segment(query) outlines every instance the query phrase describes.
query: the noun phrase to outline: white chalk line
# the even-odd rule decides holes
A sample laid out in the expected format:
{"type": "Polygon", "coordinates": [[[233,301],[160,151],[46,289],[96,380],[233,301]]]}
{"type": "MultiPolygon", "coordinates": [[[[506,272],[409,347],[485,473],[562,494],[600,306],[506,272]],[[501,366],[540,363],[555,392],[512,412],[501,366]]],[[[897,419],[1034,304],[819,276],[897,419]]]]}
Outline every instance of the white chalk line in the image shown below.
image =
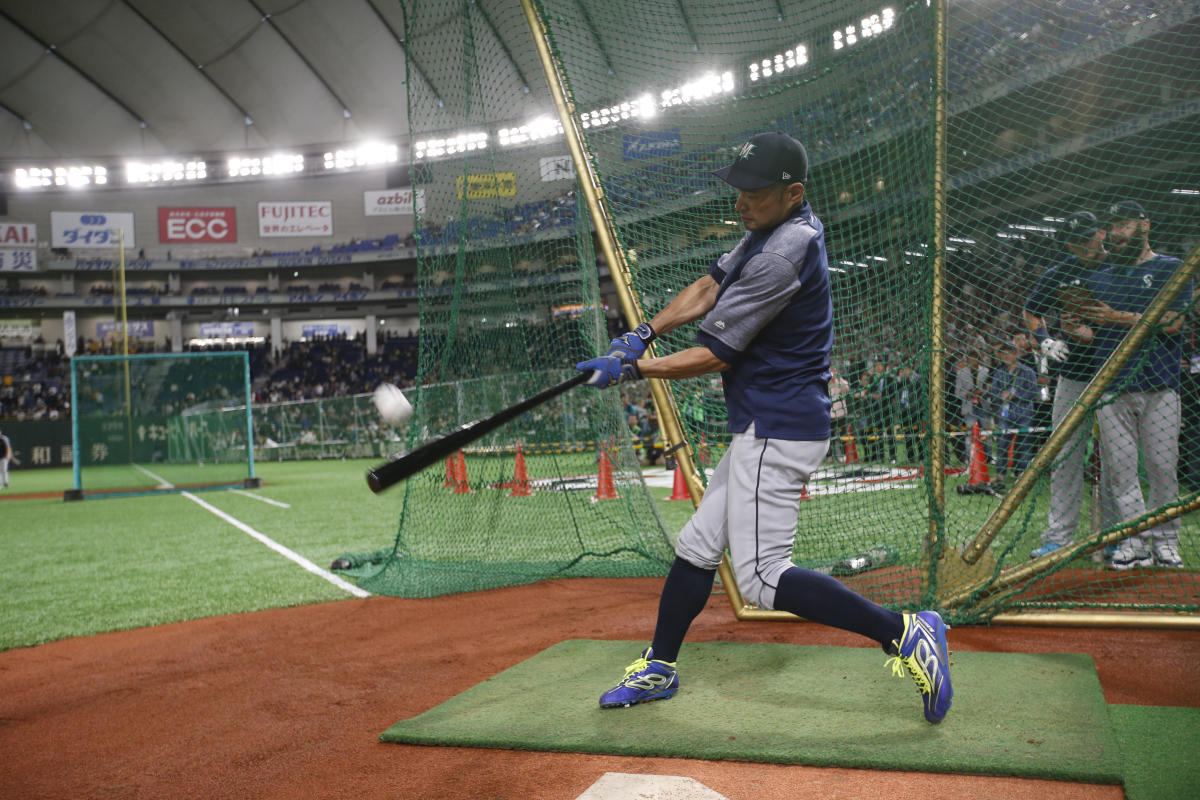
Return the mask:
{"type": "Polygon", "coordinates": [[[346,581],[340,577],[318,566],[309,560],[254,529],[189,492],[185,491],[180,494],[185,497],[294,562],[306,570],[320,577],[352,595],[362,598],[370,597],[371,593],[346,581]]]}
{"type": "Polygon", "coordinates": [[[133,467],[154,480],[158,481],[160,485],[156,488],[173,489],[175,485],[171,483],[164,478],[154,473],[135,463],[131,463],[133,467]]]}
{"type": "Polygon", "coordinates": [[[243,496],[248,497],[267,503],[283,508],[291,508],[290,504],[279,501],[242,490],[236,489],[230,489],[227,491],[243,496]]]}

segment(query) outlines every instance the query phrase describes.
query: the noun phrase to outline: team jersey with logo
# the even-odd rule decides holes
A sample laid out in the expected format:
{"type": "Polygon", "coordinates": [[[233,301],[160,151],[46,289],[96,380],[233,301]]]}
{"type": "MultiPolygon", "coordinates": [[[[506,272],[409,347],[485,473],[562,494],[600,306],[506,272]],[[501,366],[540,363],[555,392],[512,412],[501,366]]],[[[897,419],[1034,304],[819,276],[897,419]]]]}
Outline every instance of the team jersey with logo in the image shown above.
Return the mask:
{"type": "MultiPolygon", "coordinates": [[[[1110,266],[1094,274],[1091,280],[1091,289],[1095,299],[1123,312],[1143,313],[1181,262],[1178,258],[1157,255],[1148,261],[1129,267],[1110,266]]],[[[1142,391],[1179,388],[1183,340],[1180,334],[1166,335],[1160,331],[1154,333],[1130,358],[1109,388],[1116,391],[1142,391]]],[[[1097,324],[1094,357],[1097,370],[1129,332],[1129,327],[1097,324]]],[[[1185,311],[1194,291],[1190,280],[1169,307],[1174,311],[1185,311]]]]}
{"type": "Polygon", "coordinates": [[[1025,310],[1046,320],[1048,332],[1054,338],[1063,340],[1068,346],[1068,357],[1062,362],[1049,361],[1050,369],[1062,377],[1074,381],[1089,382],[1099,368],[1093,356],[1093,346],[1067,337],[1062,330],[1060,320],[1062,309],[1059,291],[1064,287],[1072,285],[1088,285],[1093,270],[1083,265],[1072,255],[1062,262],[1046,271],[1037,282],[1025,304],[1025,310]]]}
{"type": "Polygon", "coordinates": [[[830,437],[829,356],[833,340],[832,307],[823,225],[806,202],[770,233],[749,231],[734,249],[717,259],[709,274],[721,284],[715,305],[701,322],[697,339],[731,367],[722,374],[730,433],[743,433],[754,423],[756,437],[815,442],[830,437]]]}

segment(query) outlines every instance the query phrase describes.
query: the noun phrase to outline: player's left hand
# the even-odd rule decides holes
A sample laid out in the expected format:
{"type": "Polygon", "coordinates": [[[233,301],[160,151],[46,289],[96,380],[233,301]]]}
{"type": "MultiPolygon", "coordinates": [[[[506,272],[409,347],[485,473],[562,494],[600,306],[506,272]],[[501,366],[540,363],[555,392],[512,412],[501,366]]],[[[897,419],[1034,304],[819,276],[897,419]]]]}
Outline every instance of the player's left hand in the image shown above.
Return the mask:
{"type": "Polygon", "coordinates": [[[581,371],[591,370],[593,374],[587,383],[600,389],[617,384],[640,379],[642,376],[635,359],[624,359],[607,355],[576,363],[575,368],[581,371]]]}
{"type": "Polygon", "coordinates": [[[637,359],[644,356],[648,344],[656,338],[656,334],[648,323],[643,323],[636,328],[611,340],[609,350],[605,355],[625,359],[637,359]]]}
{"type": "Polygon", "coordinates": [[[1114,324],[1113,316],[1116,312],[1111,306],[1103,302],[1097,301],[1095,304],[1083,307],[1079,310],[1082,317],[1090,322],[1101,325],[1106,324],[1114,324]]]}

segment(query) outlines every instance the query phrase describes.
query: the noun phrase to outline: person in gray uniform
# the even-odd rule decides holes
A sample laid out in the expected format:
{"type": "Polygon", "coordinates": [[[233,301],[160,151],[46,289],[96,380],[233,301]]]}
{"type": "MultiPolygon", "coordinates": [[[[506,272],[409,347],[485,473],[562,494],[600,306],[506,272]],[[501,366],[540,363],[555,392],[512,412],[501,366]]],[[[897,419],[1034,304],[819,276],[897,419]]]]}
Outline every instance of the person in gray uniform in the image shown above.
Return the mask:
{"type": "MultiPolygon", "coordinates": [[[[1056,239],[1068,253],[1066,258],[1041,276],[1025,304],[1024,319],[1057,377],[1052,408],[1052,424],[1057,429],[1096,373],[1099,365],[1093,357],[1094,330],[1081,319],[1079,301],[1085,300],[1090,277],[1104,265],[1107,254],[1105,247],[1106,231],[1092,211],[1076,211],[1066,217],[1056,234],[1056,239]]],[[[1085,443],[1092,430],[1089,419],[1079,426],[1060,451],[1051,468],[1051,488],[1047,527],[1042,534],[1042,544],[1030,553],[1031,558],[1040,557],[1072,542],[1077,527],[1084,496],[1086,450],[1085,443]]],[[[1100,515],[1101,525],[1106,527],[1116,521],[1110,493],[1104,486],[1103,466],[1098,495],[1100,508],[1092,508],[1091,513],[1100,515]]]]}
{"type": "Polygon", "coordinates": [[[6,434],[0,433],[0,480],[3,488],[8,488],[9,484],[9,479],[8,474],[10,461],[13,453],[10,439],[6,434]]]}
{"type": "Polygon", "coordinates": [[[749,602],[864,635],[882,645],[896,674],[907,668],[922,695],[925,719],[936,724],[946,716],[952,697],[945,623],[935,611],[895,612],[865,599],[832,577],[791,563],[803,486],[828,452],[830,434],[829,357],[833,339],[832,306],[823,225],[804,198],[809,161],[801,143],[784,133],[758,133],[743,145],[732,164],[714,173],[739,191],[734,208],[747,232],[740,242],[647,323],[613,340],[606,355],[578,363],[575,368],[593,373],[589,383],[598,388],[644,377],[674,379],[719,372],[722,378],[731,443],[712,475],[700,506],[678,536],[676,557],[663,586],[654,638],[616,686],[600,695],[601,708],[618,708],[672,697],[681,686],[676,661],[688,628],[710,597],[716,571],[727,549],[740,591],[749,602]],[[645,358],[646,347],[656,336],[701,318],[696,345],[658,358],[645,358]]]}
{"type": "MultiPolygon", "coordinates": [[[[1177,469],[1181,418],[1180,394],[1182,339],[1180,334],[1194,289],[1190,279],[1160,321],[1158,329],[1132,356],[1108,388],[1097,409],[1101,453],[1119,520],[1129,520],[1179,497],[1177,469]],[[1139,477],[1139,452],[1146,471],[1148,497],[1144,495],[1139,477]]],[[[1094,301],[1083,313],[1096,330],[1094,358],[1098,367],[1107,359],[1141,317],[1164,284],[1181,264],[1180,259],[1154,253],[1149,244],[1150,219],[1140,204],[1125,199],[1111,205],[1105,213],[1109,251],[1108,266],[1093,275],[1090,282],[1094,301]]],[[[1179,517],[1122,541],[1107,559],[1109,567],[1120,570],[1153,565],[1176,568],[1184,566],[1179,550],[1179,517]]]]}

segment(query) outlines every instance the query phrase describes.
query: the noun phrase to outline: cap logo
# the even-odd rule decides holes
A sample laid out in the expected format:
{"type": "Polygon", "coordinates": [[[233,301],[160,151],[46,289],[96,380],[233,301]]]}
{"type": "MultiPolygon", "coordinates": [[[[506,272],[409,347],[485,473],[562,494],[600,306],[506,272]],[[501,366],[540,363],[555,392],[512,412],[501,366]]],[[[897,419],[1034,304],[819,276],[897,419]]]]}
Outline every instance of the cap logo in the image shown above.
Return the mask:
{"type": "Polygon", "coordinates": [[[753,142],[746,142],[741,149],[738,156],[738,160],[749,159],[754,153],[756,146],[753,142]]]}
{"type": "Polygon", "coordinates": [[[782,180],[790,180],[791,178],[791,174],[785,171],[786,172],[782,172],[781,177],[782,180]]]}

